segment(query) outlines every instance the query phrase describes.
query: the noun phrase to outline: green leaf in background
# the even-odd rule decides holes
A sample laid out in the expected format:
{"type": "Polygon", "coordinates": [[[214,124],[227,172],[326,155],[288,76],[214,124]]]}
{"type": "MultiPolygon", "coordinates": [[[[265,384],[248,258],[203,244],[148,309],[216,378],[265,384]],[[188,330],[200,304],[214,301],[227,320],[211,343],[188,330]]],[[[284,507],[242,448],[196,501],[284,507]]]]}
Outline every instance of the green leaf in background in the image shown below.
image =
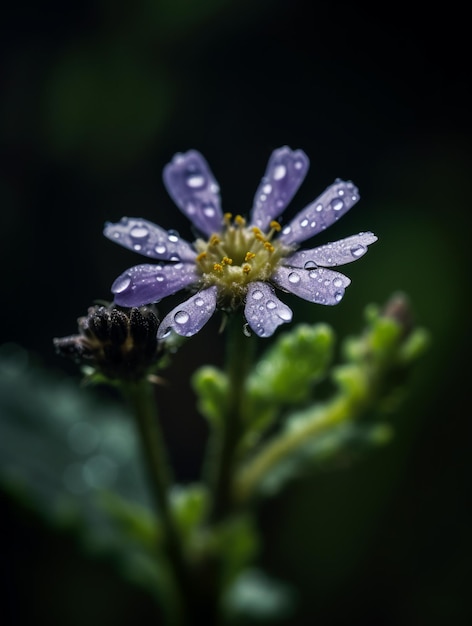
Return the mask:
{"type": "Polygon", "coordinates": [[[122,572],[155,593],[158,578],[163,586],[167,574],[155,559],[159,544],[160,531],[152,515],[143,473],[140,466],[133,423],[123,408],[88,388],[79,388],[77,381],[43,371],[22,348],[11,345],[0,346],[0,486],[14,498],[18,499],[52,524],[72,529],[89,551],[114,555],[122,572]]]}

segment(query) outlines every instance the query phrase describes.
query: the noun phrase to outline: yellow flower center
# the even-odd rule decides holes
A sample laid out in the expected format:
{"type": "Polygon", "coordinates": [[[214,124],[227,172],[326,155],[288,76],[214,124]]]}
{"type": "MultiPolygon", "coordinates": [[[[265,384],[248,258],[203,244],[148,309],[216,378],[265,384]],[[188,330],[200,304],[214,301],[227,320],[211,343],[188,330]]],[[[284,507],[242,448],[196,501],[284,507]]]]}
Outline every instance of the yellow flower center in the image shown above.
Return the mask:
{"type": "Polygon", "coordinates": [[[263,233],[258,227],[246,227],[245,219],[238,215],[233,219],[232,215],[227,213],[224,222],[224,228],[221,234],[214,234],[206,241],[199,239],[194,243],[198,253],[196,258],[197,266],[202,275],[203,286],[208,287],[214,285],[218,287],[219,305],[224,308],[235,308],[241,304],[246,294],[248,283],[256,281],[266,281],[273,273],[282,258],[291,252],[292,248],[272,240],[274,236],[281,228],[279,223],[275,221],[271,222],[269,233],[263,233]]]}

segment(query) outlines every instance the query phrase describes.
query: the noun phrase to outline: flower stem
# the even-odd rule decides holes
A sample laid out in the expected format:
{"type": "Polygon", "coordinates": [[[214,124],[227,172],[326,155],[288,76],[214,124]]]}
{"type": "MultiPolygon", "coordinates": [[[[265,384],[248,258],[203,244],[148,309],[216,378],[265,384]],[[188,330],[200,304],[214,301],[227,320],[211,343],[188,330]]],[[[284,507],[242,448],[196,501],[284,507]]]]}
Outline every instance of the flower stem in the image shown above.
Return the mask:
{"type": "Polygon", "coordinates": [[[243,431],[244,408],[245,404],[245,386],[248,372],[251,365],[254,347],[253,337],[245,337],[242,331],[240,317],[233,316],[228,320],[227,337],[226,368],[229,385],[229,390],[225,414],[221,426],[214,434],[215,438],[213,452],[215,456],[214,473],[212,482],[213,494],[213,506],[210,518],[213,523],[221,521],[230,513],[234,506],[233,497],[233,485],[238,445],[243,431]]]}
{"type": "Polygon", "coordinates": [[[327,404],[315,408],[312,415],[304,424],[294,430],[287,430],[276,436],[265,445],[256,456],[241,469],[235,480],[235,490],[234,499],[241,504],[246,504],[256,493],[265,476],[281,461],[306,443],[309,439],[338,424],[354,417],[362,410],[362,404],[353,403],[351,397],[340,394],[327,404]]]}
{"type": "Polygon", "coordinates": [[[172,482],[170,469],[167,461],[167,457],[158,419],[153,386],[146,379],[130,382],[123,385],[123,391],[133,410],[135,417],[141,445],[148,474],[150,487],[156,506],[158,518],[162,524],[166,554],[171,571],[175,589],[174,600],[170,608],[174,625],[185,623],[184,610],[190,587],[190,582],[188,572],[182,551],[181,539],[169,504],[169,492],[172,482]]]}

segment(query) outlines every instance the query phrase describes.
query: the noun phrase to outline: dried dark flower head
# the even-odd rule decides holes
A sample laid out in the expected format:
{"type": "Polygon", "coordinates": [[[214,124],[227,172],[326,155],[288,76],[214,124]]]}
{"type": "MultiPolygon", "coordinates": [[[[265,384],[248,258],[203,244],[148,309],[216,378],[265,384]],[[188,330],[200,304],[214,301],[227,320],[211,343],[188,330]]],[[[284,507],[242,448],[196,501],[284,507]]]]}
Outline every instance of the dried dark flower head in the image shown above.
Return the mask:
{"type": "Polygon", "coordinates": [[[144,377],[156,362],[160,353],[157,337],[158,319],[154,307],[134,307],[129,309],[113,306],[93,306],[88,309],[88,314],[78,319],[79,334],[53,340],[56,351],[59,355],[69,358],[80,364],[92,366],[98,372],[111,379],[134,380],[144,377]]]}

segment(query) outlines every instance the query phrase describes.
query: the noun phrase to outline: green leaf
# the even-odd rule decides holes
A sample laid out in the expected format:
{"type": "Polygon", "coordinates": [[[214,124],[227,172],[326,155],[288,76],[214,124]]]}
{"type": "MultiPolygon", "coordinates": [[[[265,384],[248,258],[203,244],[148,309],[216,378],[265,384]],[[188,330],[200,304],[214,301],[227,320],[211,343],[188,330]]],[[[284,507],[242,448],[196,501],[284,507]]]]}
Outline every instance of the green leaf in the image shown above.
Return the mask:
{"type": "Polygon", "coordinates": [[[212,426],[220,426],[225,410],[228,393],[228,380],[226,375],[222,371],[215,367],[209,366],[204,366],[197,370],[192,377],[192,385],[198,397],[198,408],[202,415],[207,418],[212,426]]]}
{"type": "Polygon", "coordinates": [[[97,390],[80,387],[75,380],[44,372],[23,349],[9,345],[0,347],[0,484],[12,497],[17,498],[52,524],[70,528],[89,551],[105,553],[116,556],[120,569],[155,592],[157,578],[163,579],[166,573],[155,557],[159,546],[159,528],[152,515],[139,457],[134,427],[127,413],[121,406],[98,394],[97,390]]]}

